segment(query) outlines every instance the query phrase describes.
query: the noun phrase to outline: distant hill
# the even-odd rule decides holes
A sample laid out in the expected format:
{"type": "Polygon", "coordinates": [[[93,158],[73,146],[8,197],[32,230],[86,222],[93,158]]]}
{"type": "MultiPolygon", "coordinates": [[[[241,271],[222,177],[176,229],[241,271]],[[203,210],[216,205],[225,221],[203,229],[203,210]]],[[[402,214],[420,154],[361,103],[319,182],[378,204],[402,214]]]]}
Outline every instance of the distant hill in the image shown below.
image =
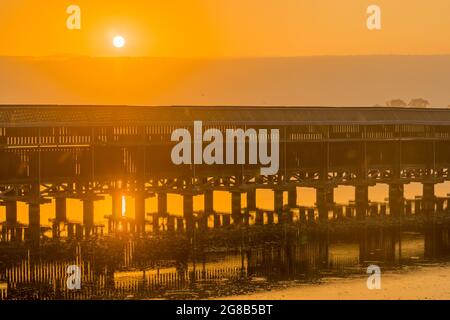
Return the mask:
{"type": "Polygon", "coordinates": [[[57,56],[45,58],[0,57],[0,104],[22,103],[41,104],[125,104],[148,105],[189,104],[214,105],[299,105],[362,106],[383,105],[388,99],[400,98],[408,101],[412,98],[425,98],[435,106],[446,106],[450,104],[450,56],[365,56],[223,59],[219,60],[203,59],[191,60],[152,58],[94,58],[67,56],[57,56]]]}

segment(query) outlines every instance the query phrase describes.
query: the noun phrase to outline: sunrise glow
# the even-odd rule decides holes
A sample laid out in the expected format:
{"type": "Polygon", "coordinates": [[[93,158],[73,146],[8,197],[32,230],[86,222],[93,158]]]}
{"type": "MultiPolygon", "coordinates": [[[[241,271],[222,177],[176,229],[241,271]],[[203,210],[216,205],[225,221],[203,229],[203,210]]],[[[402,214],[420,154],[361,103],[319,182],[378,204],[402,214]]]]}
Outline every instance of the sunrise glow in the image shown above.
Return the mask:
{"type": "Polygon", "coordinates": [[[126,42],[124,38],[125,37],[123,37],[119,35],[118,35],[113,38],[113,43],[114,47],[119,48],[123,48],[125,46],[126,42]]]}

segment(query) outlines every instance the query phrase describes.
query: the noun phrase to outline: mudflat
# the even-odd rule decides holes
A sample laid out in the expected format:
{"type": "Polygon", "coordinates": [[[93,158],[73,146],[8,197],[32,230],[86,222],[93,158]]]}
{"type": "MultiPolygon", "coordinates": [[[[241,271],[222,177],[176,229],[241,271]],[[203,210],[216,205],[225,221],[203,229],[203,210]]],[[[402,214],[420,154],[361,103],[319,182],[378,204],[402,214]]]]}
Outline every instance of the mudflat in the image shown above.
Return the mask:
{"type": "Polygon", "coordinates": [[[266,292],[257,292],[246,295],[228,297],[225,299],[274,300],[364,300],[407,300],[411,299],[418,300],[432,299],[445,300],[450,299],[450,263],[427,266],[405,267],[399,270],[382,273],[381,290],[369,290],[366,285],[367,277],[334,278],[324,279],[319,284],[302,284],[283,289],[278,289],[266,292]]]}

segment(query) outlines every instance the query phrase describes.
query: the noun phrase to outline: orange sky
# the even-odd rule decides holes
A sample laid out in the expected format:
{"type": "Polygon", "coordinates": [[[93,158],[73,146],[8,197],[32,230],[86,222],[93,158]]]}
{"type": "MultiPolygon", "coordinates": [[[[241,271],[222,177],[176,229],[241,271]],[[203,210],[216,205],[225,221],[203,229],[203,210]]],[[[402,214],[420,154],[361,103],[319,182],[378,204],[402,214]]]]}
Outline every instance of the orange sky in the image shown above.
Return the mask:
{"type": "Polygon", "coordinates": [[[194,56],[213,57],[328,55],[389,54],[450,54],[450,0],[344,0],[164,0],[0,0],[0,55],[17,55],[36,56],[66,54],[97,56],[127,55],[131,56],[190,57],[194,56]],[[374,2],[382,7],[382,31],[369,31],[366,27],[366,7],[374,2]],[[82,10],[82,31],[70,31],[66,29],[66,8],[71,4],[78,4],[82,10]],[[111,38],[116,34],[122,34],[127,40],[127,47],[119,51],[111,46],[111,38]]]}

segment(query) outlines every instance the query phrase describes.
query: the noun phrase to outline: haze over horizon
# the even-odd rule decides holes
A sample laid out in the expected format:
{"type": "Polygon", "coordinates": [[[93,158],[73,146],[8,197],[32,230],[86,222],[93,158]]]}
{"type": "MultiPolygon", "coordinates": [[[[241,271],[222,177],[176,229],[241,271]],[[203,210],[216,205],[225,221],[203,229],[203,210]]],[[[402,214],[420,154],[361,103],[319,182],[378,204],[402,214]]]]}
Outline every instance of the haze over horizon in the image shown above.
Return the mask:
{"type": "Polygon", "coordinates": [[[293,105],[362,106],[384,105],[390,99],[399,98],[408,101],[414,98],[424,98],[430,101],[433,107],[447,107],[450,103],[450,95],[447,89],[450,83],[450,55],[433,56],[333,56],[311,57],[208,59],[195,58],[188,59],[172,58],[126,57],[121,58],[55,57],[42,58],[0,57],[0,104],[110,104],[133,105],[293,105]]]}

